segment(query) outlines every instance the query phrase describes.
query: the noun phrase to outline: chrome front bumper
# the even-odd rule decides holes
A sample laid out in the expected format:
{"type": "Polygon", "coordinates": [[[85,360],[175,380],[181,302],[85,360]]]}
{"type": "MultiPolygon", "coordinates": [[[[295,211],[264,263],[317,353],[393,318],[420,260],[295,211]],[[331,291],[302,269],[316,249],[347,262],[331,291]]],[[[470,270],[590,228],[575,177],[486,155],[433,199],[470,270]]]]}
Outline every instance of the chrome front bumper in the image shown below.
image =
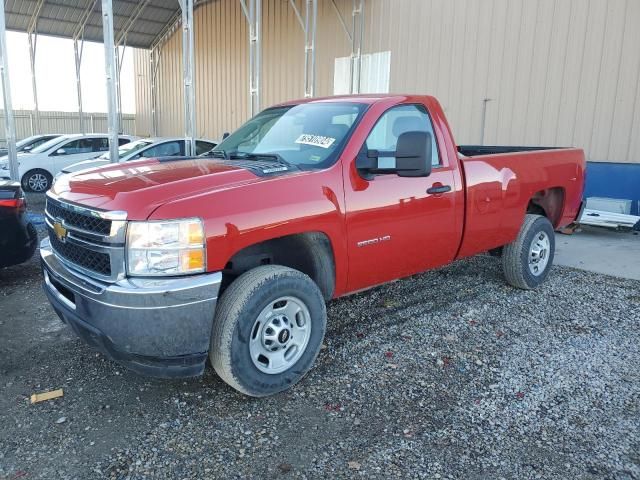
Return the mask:
{"type": "Polygon", "coordinates": [[[213,319],[222,277],[221,272],[184,277],[158,279],[124,278],[111,284],[91,278],[69,266],[54,253],[48,239],[43,239],[40,248],[44,279],[44,289],[56,312],[79,336],[111,358],[140,373],[154,376],[169,377],[198,375],[203,371],[209,348],[213,319]]]}

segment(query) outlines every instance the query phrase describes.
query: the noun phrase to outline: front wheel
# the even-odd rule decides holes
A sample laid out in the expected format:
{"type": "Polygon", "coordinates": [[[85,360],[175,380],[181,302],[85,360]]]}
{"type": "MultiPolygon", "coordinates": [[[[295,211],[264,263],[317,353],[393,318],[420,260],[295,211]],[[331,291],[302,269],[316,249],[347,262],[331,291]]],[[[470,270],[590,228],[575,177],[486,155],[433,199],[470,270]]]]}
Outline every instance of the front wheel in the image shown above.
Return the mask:
{"type": "Polygon", "coordinates": [[[42,169],[34,169],[27,172],[22,178],[22,187],[27,191],[41,193],[46,191],[52,186],[52,177],[50,173],[42,169]]]}
{"type": "Polygon", "coordinates": [[[553,262],[555,247],[555,237],[553,227],[547,218],[540,215],[527,214],[515,241],[503,247],[502,257],[504,274],[508,283],[518,288],[525,289],[533,289],[542,283],[548,275],[553,262]]]}
{"type": "Polygon", "coordinates": [[[211,340],[210,359],[217,374],[228,384],[244,394],[257,397],[271,395],[289,388],[298,382],[312,366],[320,350],[326,329],[326,309],[322,293],[313,280],[301,272],[286,267],[270,265],[256,268],[241,275],[226,290],[218,303],[211,340]]]}

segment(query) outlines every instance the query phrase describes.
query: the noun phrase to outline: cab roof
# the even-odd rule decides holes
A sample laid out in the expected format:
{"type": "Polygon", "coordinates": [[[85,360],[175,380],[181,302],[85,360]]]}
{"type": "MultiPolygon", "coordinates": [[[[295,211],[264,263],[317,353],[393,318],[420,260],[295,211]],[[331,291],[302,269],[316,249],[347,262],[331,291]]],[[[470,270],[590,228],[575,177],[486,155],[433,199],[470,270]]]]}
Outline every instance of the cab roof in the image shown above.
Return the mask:
{"type": "Polygon", "coordinates": [[[391,94],[383,94],[372,93],[368,94],[363,94],[343,95],[320,97],[299,99],[281,103],[274,106],[279,106],[296,105],[306,103],[346,102],[354,103],[373,104],[385,100],[394,100],[399,103],[405,101],[409,98],[426,98],[426,95],[391,94]]]}

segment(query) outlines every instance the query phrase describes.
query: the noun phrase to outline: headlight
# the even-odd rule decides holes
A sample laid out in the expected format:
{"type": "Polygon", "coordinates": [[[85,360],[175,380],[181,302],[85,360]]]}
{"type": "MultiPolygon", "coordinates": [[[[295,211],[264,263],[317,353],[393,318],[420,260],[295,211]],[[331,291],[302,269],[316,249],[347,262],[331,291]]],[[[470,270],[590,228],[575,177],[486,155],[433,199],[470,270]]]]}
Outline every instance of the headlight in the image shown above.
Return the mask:
{"type": "Polygon", "coordinates": [[[169,221],[129,222],[127,236],[127,271],[129,275],[142,276],[166,276],[198,273],[205,271],[205,241],[202,220],[195,218],[169,221]]]}

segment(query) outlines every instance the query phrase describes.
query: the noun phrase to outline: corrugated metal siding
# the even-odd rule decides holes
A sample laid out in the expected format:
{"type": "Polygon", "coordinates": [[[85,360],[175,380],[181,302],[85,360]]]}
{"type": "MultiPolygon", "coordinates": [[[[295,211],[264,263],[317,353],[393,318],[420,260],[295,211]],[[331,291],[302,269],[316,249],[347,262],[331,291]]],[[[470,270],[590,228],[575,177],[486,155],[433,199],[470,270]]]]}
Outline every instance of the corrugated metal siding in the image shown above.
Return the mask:
{"type": "Polygon", "coordinates": [[[149,50],[136,49],[133,56],[134,64],[134,80],[136,111],[136,119],[135,126],[136,134],[140,136],[151,136],[152,132],[152,128],[151,107],[152,103],[151,94],[151,75],[150,52],[149,50]]]}
{"type": "MultiPolygon", "coordinates": [[[[80,125],[78,112],[40,111],[40,128],[39,133],[52,133],[69,134],[80,133],[80,125]]],[[[14,116],[16,127],[16,139],[22,139],[34,135],[35,129],[35,113],[31,110],[14,110],[14,116]]],[[[84,116],[87,133],[98,133],[107,132],[107,122],[106,113],[85,113],[84,116]]],[[[135,134],[136,125],[137,119],[135,115],[127,114],[123,116],[122,132],[126,134],[135,134]]],[[[0,110],[0,132],[5,132],[4,121],[4,112],[0,110]]],[[[3,136],[0,140],[2,146],[6,145],[6,140],[3,136]]]]}
{"type": "MultiPolygon", "coordinates": [[[[405,0],[365,0],[365,26],[364,53],[391,50],[390,91],[434,94],[442,102],[459,143],[577,146],[584,148],[590,161],[640,162],[640,2],[636,0],[405,0]]],[[[247,86],[247,26],[237,0],[217,0],[196,10],[196,68],[198,135],[216,137],[240,124],[248,117],[247,86]]],[[[262,106],[303,96],[303,34],[287,0],[263,0],[263,43],[262,106]]],[[[159,123],[161,135],[182,133],[181,37],[179,30],[165,46],[159,76],[159,123]]],[[[351,48],[329,0],[319,1],[317,47],[317,95],[330,95],[333,89],[334,58],[348,56],[351,48]]],[[[136,96],[141,125],[148,123],[149,95],[136,96]]],[[[351,0],[336,0],[347,24],[351,25],[351,0]]],[[[136,72],[143,72],[143,53],[136,54],[136,72]]]]}

